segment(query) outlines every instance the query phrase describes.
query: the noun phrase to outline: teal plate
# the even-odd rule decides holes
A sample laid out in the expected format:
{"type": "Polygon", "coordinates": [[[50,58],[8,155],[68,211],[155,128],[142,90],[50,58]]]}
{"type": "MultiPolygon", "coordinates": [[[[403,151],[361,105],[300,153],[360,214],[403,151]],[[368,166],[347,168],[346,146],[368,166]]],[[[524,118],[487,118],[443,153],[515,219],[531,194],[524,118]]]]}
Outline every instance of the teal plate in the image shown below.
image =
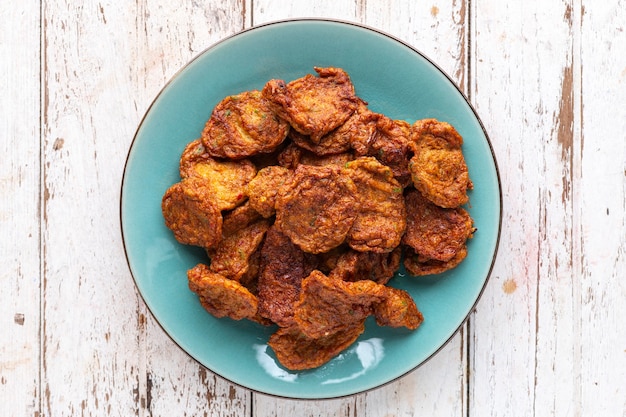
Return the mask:
{"type": "Polygon", "coordinates": [[[283,397],[303,399],[335,398],[370,390],[401,377],[435,355],[458,330],[478,300],[487,282],[495,259],[501,227],[501,191],[497,166],[491,145],[481,122],[463,94],[439,68],[414,48],[384,33],[355,24],[337,21],[304,19],[276,22],[249,29],[213,45],[180,70],[154,100],[138,128],[127,158],[121,189],[121,226],[128,264],[139,291],[152,314],[176,344],[202,365],[231,382],[258,392],[283,397]],[[313,66],[332,66],[344,68],[351,77],[358,95],[368,101],[371,110],[411,122],[424,118],[436,118],[453,124],[464,138],[463,150],[475,188],[471,191],[468,209],[478,230],[468,245],[468,256],[457,268],[434,278],[411,278],[401,268],[389,284],[409,291],[426,319],[416,331],[378,327],[372,319],[366,323],[366,330],[354,344],[327,364],[314,370],[299,372],[289,371],[279,365],[266,342],[275,329],[250,322],[215,318],[205,311],[187,285],[186,270],[206,260],[203,250],[178,244],[164,224],[160,208],[161,198],[167,188],[179,180],[178,160],[185,145],[198,137],[214,106],[225,96],[261,87],[269,80],[277,77],[288,81],[313,72],[313,66]]]}

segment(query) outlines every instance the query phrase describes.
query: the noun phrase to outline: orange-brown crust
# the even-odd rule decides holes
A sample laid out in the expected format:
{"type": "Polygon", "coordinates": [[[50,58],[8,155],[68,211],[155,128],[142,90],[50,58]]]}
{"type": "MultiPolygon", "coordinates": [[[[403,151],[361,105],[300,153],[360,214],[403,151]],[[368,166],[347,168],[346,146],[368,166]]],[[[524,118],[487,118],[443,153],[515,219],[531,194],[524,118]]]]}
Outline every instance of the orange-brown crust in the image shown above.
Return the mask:
{"type": "Polygon", "coordinates": [[[231,210],[222,213],[223,215],[223,219],[222,232],[223,236],[229,236],[259,220],[263,218],[251,205],[249,199],[242,204],[243,205],[238,206],[231,210]]]}
{"type": "Polygon", "coordinates": [[[347,237],[347,242],[352,248],[362,252],[391,252],[399,245],[406,228],[406,211],[401,186],[394,178],[390,168],[380,163],[373,157],[362,157],[346,164],[345,171],[357,187],[356,201],[356,217],[347,237]]]}
{"type": "Polygon", "coordinates": [[[319,143],[322,137],[342,125],[355,110],[359,101],[355,94],[353,85],[347,73],[339,68],[323,68],[315,67],[318,77],[309,74],[286,84],[283,80],[270,80],[264,87],[262,91],[264,97],[270,101],[272,109],[282,118],[288,121],[293,128],[302,134],[310,136],[312,143],[319,143]]]}
{"type": "Polygon", "coordinates": [[[195,165],[204,161],[212,159],[211,157],[202,143],[201,139],[196,139],[186,145],[180,157],[179,166],[180,177],[185,178],[196,175],[194,168],[195,165]]]}
{"type": "Polygon", "coordinates": [[[198,246],[206,248],[214,248],[222,238],[222,217],[219,206],[214,199],[212,190],[208,188],[203,180],[194,177],[186,179],[173,185],[167,190],[162,199],[162,211],[166,226],[172,231],[177,241],[183,244],[198,246]]]}
{"type": "Polygon", "coordinates": [[[425,320],[421,312],[420,312],[410,294],[403,290],[386,287],[386,295],[383,301],[374,306],[374,313],[377,324],[381,326],[398,327],[405,327],[410,330],[415,330],[425,320]]]}
{"type": "Polygon", "coordinates": [[[280,328],[268,341],[282,365],[295,371],[321,366],[353,343],[364,330],[365,319],[372,314],[380,326],[416,328],[425,320],[408,292],[386,286],[399,267],[403,252],[406,271],[415,276],[441,273],[457,266],[467,255],[466,241],[474,232],[472,218],[460,206],[468,201],[467,190],[472,188],[461,149],[462,138],[451,125],[432,119],[421,120],[412,125],[369,110],[367,102],[357,97],[350,79],[342,68],[315,68],[318,77],[310,74],[287,83],[281,80],[270,80],[261,91],[249,91],[225,98],[215,107],[199,138],[189,143],[182,152],[179,165],[181,180],[163,195],[162,209],[166,224],[179,242],[204,247],[211,261],[210,266],[200,264],[188,271],[189,288],[197,294],[203,307],[216,317],[247,318],[264,325],[275,324],[280,328]]]}
{"type": "Polygon", "coordinates": [[[285,139],[290,129],[289,124],[284,120],[278,117],[260,91],[253,90],[224,98],[214,109],[202,133],[202,142],[206,150],[210,155],[220,158],[240,159],[262,153],[269,153],[275,150],[285,139]]]}
{"type": "Polygon", "coordinates": [[[186,173],[187,178],[193,177],[202,179],[205,187],[211,189],[213,193],[213,199],[216,203],[220,211],[233,209],[244,202],[246,197],[243,191],[245,187],[255,176],[257,171],[253,163],[248,160],[240,160],[236,161],[220,160],[211,157],[207,157],[189,165],[186,173]]]}
{"type": "Polygon", "coordinates": [[[188,282],[190,290],[198,295],[200,302],[205,309],[217,318],[228,317],[234,320],[240,320],[246,318],[252,319],[256,316],[258,304],[257,298],[238,282],[226,278],[220,274],[211,272],[205,264],[200,264],[188,271],[188,282]]]}
{"type": "Polygon", "coordinates": [[[211,272],[218,273],[227,278],[238,281],[247,274],[250,268],[251,259],[261,244],[270,224],[265,220],[260,220],[231,234],[224,237],[215,249],[207,251],[211,260],[210,267],[211,272]]]}
{"type": "Polygon", "coordinates": [[[351,249],[339,254],[333,259],[327,260],[330,277],[336,278],[347,281],[370,280],[383,285],[387,283],[394,275],[400,265],[402,248],[398,247],[389,253],[361,252],[351,249]]]}
{"type": "Polygon", "coordinates": [[[385,294],[385,287],[369,280],[364,280],[349,282],[327,276],[315,269],[309,276],[302,281],[302,288],[299,301],[294,306],[294,318],[300,330],[309,337],[314,338],[324,337],[349,328],[362,321],[373,313],[374,305],[383,301],[385,294]]]}
{"type": "Polygon", "coordinates": [[[339,332],[331,334],[327,336],[315,339],[308,337],[296,326],[281,328],[270,337],[268,344],[274,351],[280,363],[289,370],[304,370],[316,368],[326,363],[336,356],[355,342],[365,329],[364,322],[360,322],[339,332]]]}
{"type": "Polygon", "coordinates": [[[387,117],[383,116],[378,119],[377,126],[377,136],[370,149],[370,155],[374,156],[383,164],[389,167],[392,171],[396,180],[404,187],[411,185],[411,173],[409,169],[409,162],[414,152],[409,148],[411,127],[408,122],[401,120],[393,120],[387,117]]]}
{"type": "Polygon", "coordinates": [[[276,226],[305,252],[316,254],[329,251],[343,243],[355,219],[355,199],[356,187],[350,178],[342,172],[342,168],[334,165],[317,166],[299,165],[290,180],[279,191],[276,204],[276,226]]]}
{"type": "Polygon", "coordinates": [[[292,172],[286,168],[279,166],[269,166],[260,170],[254,178],[247,185],[245,192],[252,207],[265,218],[270,218],[275,214],[276,208],[276,200],[278,191],[291,176],[292,172]]]}
{"type": "Polygon", "coordinates": [[[258,282],[259,314],[271,320],[280,326],[285,327],[293,324],[293,306],[299,298],[302,280],[315,268],[317,262],[314,256],[306,253],[292,243],[290,239],[279,231],[275,226],[267,231],[266,238],[261,248],[260,255],[260,268],[258,282]]]}
{"type": "Polygon", "coordinates": [[[310,338],[315,339],[321,338],[347,330],[361,323],[370,315],[374,315],[379,324],[394,327],[405,327],[412,330],[416,329],[423,321],[423,317],[409,294],[405,291],[378,284],[369,280],[362,280],[350,282],[327,276],[318,270],[313,270],[309,276],[302,281],[302,288],[299,301],[295,305],[294,318],[298,328],[303,334],[310,338]]]}
{"type": "Polygon", "coordinates": [[[343,166],[348,162],[354,159],[352,152],[347,152],[338,154],[318,155],[308,150],[302,148],[293,143],[289,143],[278,156],[278,161],[281,166],[293,170],[299,165],[312,165],[316,166],[329,165],[336,165],[343,166]]]}
{"type": "Polygon", "coordinates": [[[434,203],[445,208],[457,207],[470,201],[466,191],[472,187],[467,168],[461,148],[463,140],[459,133],[450,124],[433,119],[426,119],[415,122],[411,129],[411,144],[414,154],[410,161],[409,166],[414,186],[427,198],[434,203]]]}
{"type": "Polygon", "coordinates": [[[447,261],[442,261],[425,258],[416,253],[413,248],[407,246],[404,251],[405,255],[403,263],[407,272],[413,276],[437,275],[455,268],[467,257],[467,248],[465,247],[458,251],[453,258],[447,261]]]}
{"type": "Polygon", "coordinates": [[[456,257],[457,253],[465,247],[467,239],[472,238],[474,231],[473,221],[468,212],[461,208],[442,208],[429,201],[418,190],[410,190],[405,196],[407,211],[407,228],[403,239],[403,243],[413,248],[422,258],[445,262],[447,262],[456,257]]]}

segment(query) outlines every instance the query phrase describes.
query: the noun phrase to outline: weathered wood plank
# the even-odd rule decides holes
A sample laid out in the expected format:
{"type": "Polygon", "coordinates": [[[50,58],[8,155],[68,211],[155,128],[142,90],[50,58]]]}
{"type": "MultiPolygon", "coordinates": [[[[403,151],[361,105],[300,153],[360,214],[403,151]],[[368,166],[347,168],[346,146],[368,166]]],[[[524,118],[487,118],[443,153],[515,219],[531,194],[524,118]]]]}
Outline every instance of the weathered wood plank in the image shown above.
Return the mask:
{"type": "Polygon", "coordinates": [[[0,306],[0,414],[8,416],[35,415],[39,410],[41,393],[40,388],[39,356],[40,346],[40,230],[39,226],[40,180],[40,98],[40,13],[39,2],[33,1],[16,2],[5,2],[0,5],[0,16],[3,22],[0,28],[0,71],[2,78],[0,85],[0,184],[0,229],[2,233],[0,240],[0,291],[2,298],[0,306]]]}
{"type": "MultiPolygon", "coordinates": [[[[158,92],[180,68],[212,44],[243,29],[247,23],[245,14],[246,2],[239,0],[229,0],[206,2],[174,2],[163,0],[139,2],[131,22],[126,22],[132,35],[132,42],[127,47],[131,58],[125,71],[132,79],[132,90],[130,99],[136,101],[136,108],[133,114],[134,122],[128,127],[134,129],[158,92]]],[[[201,367],[173,343],[147,311],[142,303],[140,308],[143,328],[140,344],[143,365],[139,385],[141,412],[146,415],[163,416],[172,414],[194,416],[200,415],[243,416],[249,414],[250,392],[234,386],[201,367]]],[[[132,138],[132,133],[123,139],[128,147],[132,138]]]]}
{"type": "Polygon", "coordinates": [[[293,18],[330,18],[339,19],[347,21],[359,21],[363,0],[321,0],[313,2],[309,2],[293,1],[287,2],[279,0],[253,0],[249,12],[253,26],[269,22],[293,18]]]}
{"type": "Polygon", "coordinates": [[[578,126],[581,130],[582,142],[580,152],[580,183],[578,190],[582,202],[579,211],[580,234],[576,236],[581,247],[580,288],[581,308],[579,322],[580,373],[579,388],[581,415],[608,415],[623,416],[626,411],[626,387],[622,381],[626,381],[626,328],[623,323],[626,311],[626,215],[626,106],[626,58],[622,51],[626,50],[626,5],[623,0],[599,3],[582,0],[580,58],[582,70],[580,74],[581,92],[581,120],[578,126]]]}
{"type": "Polygon", "coordinates": [[[31,1],[0,4],[0,68],[4,77],[0,85],[0,188],[1,268],[0,342],[0,415],[207,415],[304,416],[465,415],[474,416],[625,415],[626,331],[620,320],[626,313],[624,274],[626,267],[626,113],[625,5],[623,0],[482,1],[422,2],[379,0],[322,0],[314,2],[263,0],[97,2],[89,0],[76,4],[31,1]],[[468,326],[429,363],[398,381],[373,392],[344,399],[320,402],[284,400],[258,395],[233,386],[200,367],[173,344],[148,313],[134,287],[124,260],[119,231],[119,189],[124,160],[138,122],[159,90],[183,64],[217,40],[252,25],[292,17],[328,17],[364,23],[403,39],[430,56],[468,92],[491,136],[502,173],[505,207],[500,255],[493,276],[468,326]]]}
{"type": "MultiPolygon", "coordinates": [[[[399,7],[393,2],[385,0],[370,1],[332,1],[309,3],[293,3],[285,9],[284,2],[270,1],[254,1],[252,13],[254,24],[294,17],[331,17],[365,24],[395,36],[414,46],[434,60],[464,88],[466,77],[466,6],[464,1],[442,5],[438,7],[412,2],[399,7]]],[[[325,401],[320,404],[305,402],[288,401],[261,396],[254,396],[254,415],[292,416],[296,414],[309,416],[324,415],[398,415],[402,414],[419,415],[464,415],[465,391],[465,350],[462,335],[458,334],[438,355],[422,368],[389,385],[365,394],[339,400],[325,401]],[[436,397],[443,401],[433,401],[436,397]]]]}
{"type": "MultiPolygon", "coordinates": [[[[364,1],[363,22],[388,33],[413,46],[436,63],[465,91],[468,70],[467,65],[467,30],[468,10],[466,1],[462,1],[428,3],[422,2],[407,2],[399,8],[394,1],[364,1]]],[[[358,397],[357,406],[360,415],[370,416],[395,415],[465,416],[467,366],[466,359],[465,326],[433,359],[410,374],[387,386],[358,397]]]]}
{"type": "Polygon", "coordinates": [[[513,2],[483,1],[473,4],[472,64],[471,96],[491,136],[501,171],[504,199],[503,232],[498,260],[492,280],[478,308],[471,330],[471,351],[470,408],[473,415],[491,416],[502,415],[538,416],[547,415],[573,415],[576,402],[575,326],[579,304],[573,295],[580,280],[574,274],[574,265],[578,262],[572,241],[574,230],[572,216],[576,202],[572,190],[575,183],[573,155],[578,144],[573,128],[577,116],[574,109],[574,75],[573,37],[578,28],[574,26],[571,1],[538,2],[513,2]]]}
{"type": "Polygon", "coordinates": [[[133,415],[138,413],[137,388],[140,375],[137,315],[138,298],[128,274],[119,235],[119,190],[128,136],[132,136],[135,109],[128,90],[130,56],[125,48],[127,9],[104,3],[90,1],[68,5],[43,3],[43,64],[45,69],[43,91],[43,184],[45,195],[43,207],[43,241],[44,245],[42,370],[43,374],[43,414],[57,416],[94,415],[133,415]]]}
{"type": "MultiPolygon", "coordinates": [[[[182,66],[216,41],[243,28],[245,3],[241,1],[225,1],[202,4],[194,2],[182,4],[176,2],[158,1],[137,2],[118,15],[109,25],[113,28],[125,27],[127,33],[115,39],[124,53],[119,72],[130,80],[125,91],[119,92],[129,104],[124,122],[127,131],[121,139],[123,146],[116,158],[122,162],[138,123],[154,98],[165,84],[182,66]]],[[[137,341],[139,348],[137,378],[135,389],[135,397],[140,415],[170,415],[174,409],[181,415],[246,415],[250,397],[247,391],[233,386],[207,371],[192,360],[171,341],[147,311],[142,301],[138,301],[136,322],[138,330],[137,341]]],[[[112,15],[120,7],[111,2],[107,7],[112,15]]],[[[130,275],[124,278],[131,282],[130,275]]]]}
{"type": "MultiPolygon", "coordinates": [[[[358,1],[350,0],[327,0],[315,2],[282,2],[278,0],[254,0],[250,11],[252,24],[257,25],[269,22],[291,18],[334,18],[349,21],[359,21],[359,11],[358,1]]],[[[253,416],[265,416],[270,415],[278,417],[296,415],[306,417],[322,416],[327,415],[343,416],[347,417],[357,415],[355,397],[350,397],[319,402],[287,400],[263,395],[253,395],[253,416]]]]}

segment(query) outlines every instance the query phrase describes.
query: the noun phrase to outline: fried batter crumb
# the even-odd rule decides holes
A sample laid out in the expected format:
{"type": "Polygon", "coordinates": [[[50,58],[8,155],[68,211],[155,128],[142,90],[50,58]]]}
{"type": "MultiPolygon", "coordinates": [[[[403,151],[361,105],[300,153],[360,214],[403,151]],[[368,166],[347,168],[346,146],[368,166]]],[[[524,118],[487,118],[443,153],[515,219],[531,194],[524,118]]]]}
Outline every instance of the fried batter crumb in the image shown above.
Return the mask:
{"type": "Polygon", "coordinates": [[[223,98],[214,108],[198,138],[188,143],[179,158],[180,181],[166,190],[160,203],[164,220],[178,242],[204,248],[208,260],[186,271],[188,285],[206,311],[217,318],[248,319],[263,325],[279,326],[268,342],[282,366],[293,371],[319,368],[354,343],[364,331],[366,319],[372,316],[378,325],[416,330],[425,319],[409,293],[388,285],[402,264],[412,277],[442,273],[458,266],[468,255],[468,242],[476,231],[471,216],[462,206],[469,202],[468,190],[473,188],[462,151],[463,138],[452,125],[435,119],[418,120],[413,125],[370,110],[366,101],[356,95],[352,80],[341,67],[314,67],[315,72],[288,82],[278,79],[269,80],[261,90],[250,90],[223,98]]]}

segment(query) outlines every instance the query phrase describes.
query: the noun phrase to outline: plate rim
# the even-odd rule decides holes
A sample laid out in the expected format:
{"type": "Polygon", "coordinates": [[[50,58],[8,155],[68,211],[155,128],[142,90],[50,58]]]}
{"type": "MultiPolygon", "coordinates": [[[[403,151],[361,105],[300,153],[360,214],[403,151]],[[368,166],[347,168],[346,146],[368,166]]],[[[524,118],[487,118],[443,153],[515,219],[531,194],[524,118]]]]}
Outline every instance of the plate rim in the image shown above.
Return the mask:
{"type": "Polygon", "coordinates": [[[428,56],[412,45],[396,36],[377,28],[362,23],[339,19],[319,17],[300,17],[275,20],[248,27],[215,41],[194,56],[175,71],[161,87],[144,112],[138,123],[127,151],[120,182],[119,201],[119,224],[121,239],[127,266],[137,293],[140,297],[149,313],[168,339],[176,345],[178,349],[200,366],[227,382],[237,387],[253,392],[276,398],[304,401],[313,401],[339,399],[366,393],[386,386],[404,377],[420,368],[438,354],[457,334],[466,323],[482,297],[491,278],[498,254],[502,230],[503,208],[503,197],[500,171],[491,139],[478,113],[468,97],[446,71],[428,56]],[[153,311],[144,294],[141,290],[132,267],[124,231],[124,217],[123,213],[124,197],[124,188],[132,152],[140,132],[148,116],[163,94],[176,79],[191,65],[211,50],[228,41],[243,34],[270,26],[297,23],[302,22],[327,23],[350,26],[377,34],[387,38],[406,47],[424,59],[448,81],[461,96],[471,111],[485,138],[494,166],[498,196],[498,220],[493,252],[484,282],[476,298],[465,316],[456,328],[444,342],[420,363],[387,381],[353,392],[331,396],[311,397],[301,397],[294,395],[285,395],[253,388],[232,380],[205,365],[197,358],[186,350],[165,328],[153,311]]]}

